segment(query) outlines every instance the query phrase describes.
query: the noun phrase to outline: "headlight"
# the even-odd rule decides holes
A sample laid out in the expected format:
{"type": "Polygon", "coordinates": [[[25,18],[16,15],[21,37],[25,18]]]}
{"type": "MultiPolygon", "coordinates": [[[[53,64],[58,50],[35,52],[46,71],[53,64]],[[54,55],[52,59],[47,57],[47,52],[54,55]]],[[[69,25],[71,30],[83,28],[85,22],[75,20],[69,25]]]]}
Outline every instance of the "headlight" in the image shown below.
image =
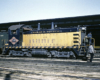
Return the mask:
{"type": "Polygon", "coordinates": [[[86,30],[86,27],[82,27],[82,30],[86,30]]]}

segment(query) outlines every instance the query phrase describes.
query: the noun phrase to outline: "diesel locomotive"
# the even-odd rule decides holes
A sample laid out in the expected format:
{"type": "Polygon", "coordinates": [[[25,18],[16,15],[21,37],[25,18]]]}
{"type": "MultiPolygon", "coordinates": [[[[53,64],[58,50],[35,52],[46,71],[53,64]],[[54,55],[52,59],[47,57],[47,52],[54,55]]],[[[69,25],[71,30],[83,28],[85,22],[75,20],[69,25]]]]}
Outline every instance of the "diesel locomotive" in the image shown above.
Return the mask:
{"type": "Polygon", "coordinates": [[[13,25],[8,28],[8,40],[4,45],[2,49],[2,53],[3,55],[18,56],[40,56],[55,57],[59,58],[60,57],[68,58],[72,55],[76,58],[87,59],[87,52],[88,48],[84,41],[86,34],[86,27],[80,27],[64,28],[56,28],[55,29],[54,24],[52,21],[51,25],[51,29],[41,29],[40,27],[40,23],[38,23],[38,25],[37,29],[33,29],[30,25],[26,25],[22,24],[18,25],[13,25]]]}

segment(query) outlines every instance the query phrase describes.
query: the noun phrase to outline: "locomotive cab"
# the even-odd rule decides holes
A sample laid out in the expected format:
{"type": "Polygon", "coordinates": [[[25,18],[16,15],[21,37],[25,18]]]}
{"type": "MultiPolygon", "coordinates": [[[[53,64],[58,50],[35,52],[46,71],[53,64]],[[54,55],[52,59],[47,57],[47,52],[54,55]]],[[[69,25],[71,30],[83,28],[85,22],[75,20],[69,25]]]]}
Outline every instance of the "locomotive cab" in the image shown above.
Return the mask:
{"type": "Polygon", "coordinates": [[[21,42],[20,42],[22,39],[21,35],[22,37],[21,27],[24,25],[17,25],[15,26],[13,25],[9,27],[8,32],[8,39],[9,41],[8,42],[9,46],[20,46],[21,44],[21,42]]]}
{"type": "Polygon", "coordinates": [[[9,36],[8,40],[10,40],[8,42],[10,46],[22,46],[22,38],[23,32],[26,32],[33,29],[28,27],[31,27],[27,25],[22,25],[24,24],[20,25],[15,25],[17,26],[14,25],[9,27],[8,32],[8,36],[9,36]]]}

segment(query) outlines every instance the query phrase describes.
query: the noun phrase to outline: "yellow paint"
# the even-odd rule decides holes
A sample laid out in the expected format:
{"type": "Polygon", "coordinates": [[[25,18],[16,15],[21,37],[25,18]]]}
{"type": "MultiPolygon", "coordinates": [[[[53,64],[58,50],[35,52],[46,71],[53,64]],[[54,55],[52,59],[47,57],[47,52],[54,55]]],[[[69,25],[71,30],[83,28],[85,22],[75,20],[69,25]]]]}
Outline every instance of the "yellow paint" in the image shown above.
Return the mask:
{"type": "Polygon", "coordinates": [[[18,48],[18,46],[15,47],[18,48]]]}
{"type": "Polygon", "coordinates": [[[9,45],[7,42],[5,45],[9,45]]]}
{"type": "Polygon", "coordinates": [[[21,47],[22,46],[18,47],[21,48],[21,47]]]}
{"type": "Polygon", "coordinates": [[[28,48],[28,46],[25,47],[28,48]]]}
{"type": "Polygon", "coordinates": [[[32,46],[29,47],[32,48],[32,46]]]}
{"type": "Polygon", "coordinates": [[[66,48],[65,45],[64,48],[66,48]]]}
{"type": "Polygon", "coordinates": [[[94,46],[94,48],[99,48],[100,50],[100,46],[94,46]]]}
{"type": "Polygon", "coordinates": [[[58,33],[52,33],[38,34],[23,34],[23,39],[22,46],[28,46],[36,48],[35,47],[41,48],[40,47],[44,48],[45,46],[46,48],[51,47],[52,48],[53,47],[57,48],[58,47],[62,48],[61,47],[67,48],[65,47],[72,47],[74,45],[80,45],[81,43],[81,31],[77,32],[72,32],[58,33]],[[72,34],[79,34],[79,36],[75,36],[72,34]],[[79,41],[79,43],[75,43],[72,41],[79,41]],[[75,37],[79,39],[74,39],[75,37]]]}

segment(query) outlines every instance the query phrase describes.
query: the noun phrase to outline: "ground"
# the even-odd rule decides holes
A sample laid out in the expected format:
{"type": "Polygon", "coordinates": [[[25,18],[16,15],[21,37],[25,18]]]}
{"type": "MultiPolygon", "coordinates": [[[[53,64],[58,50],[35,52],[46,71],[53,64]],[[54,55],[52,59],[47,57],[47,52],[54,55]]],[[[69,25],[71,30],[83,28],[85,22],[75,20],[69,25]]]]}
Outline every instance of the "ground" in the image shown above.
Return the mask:
{"type": "Polygon", "coordinates": [[[26,57],[0,57],[0,80],[100,80],[100,58],[94,58],[94,59],[92,63],[85,61],[83,61],[79,59],[75,60],[77,59],[59,59],[51,58],[53,59],[49,58],[36,58],[32,57],[34,58],[26,57]]]}

